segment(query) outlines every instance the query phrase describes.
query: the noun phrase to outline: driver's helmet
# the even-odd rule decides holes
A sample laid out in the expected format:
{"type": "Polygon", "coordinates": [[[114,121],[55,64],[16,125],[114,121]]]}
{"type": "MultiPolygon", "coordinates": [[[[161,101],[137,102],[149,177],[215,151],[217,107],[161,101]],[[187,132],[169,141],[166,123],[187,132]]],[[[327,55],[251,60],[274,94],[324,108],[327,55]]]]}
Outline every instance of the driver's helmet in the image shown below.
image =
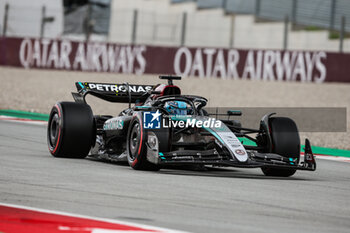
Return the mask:
{"type": "Polygon", "coordinates": [[[170,115],[188,115],[188,112],[187,103],[182,101],[167,101],[164,106],[167,111],[168,111],[170,115]]]}

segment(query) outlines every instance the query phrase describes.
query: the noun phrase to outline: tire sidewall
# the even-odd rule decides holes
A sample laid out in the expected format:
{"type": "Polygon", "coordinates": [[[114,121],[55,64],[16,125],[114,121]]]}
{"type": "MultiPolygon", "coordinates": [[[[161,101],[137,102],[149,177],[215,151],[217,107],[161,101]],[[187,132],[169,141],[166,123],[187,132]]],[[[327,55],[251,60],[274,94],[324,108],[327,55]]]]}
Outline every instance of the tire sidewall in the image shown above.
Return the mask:
{"type": "Polygon", "coordinates": [[[135,169],[137,169],[141,168],[142,164],[146,159],[145,152],[147,148],[145,148],[146,137],[146,133],[143,127],[142,122],[139,118],[138,116],[134,116],[134,117],[131,121],[128,131],[127,138],[126,146],[127,150],[127,156],[128,162],[131,167],[135,169]],[[131,156],[130,141],[132,131],[135,125],[135,124],[139,124],[140,134],[140,139],[136,155],[131,156]]]}
{"type": "MultiPolygon", "coordinates": [[[[269,132],[271,136],[272,144],[272,148],[270,148],[270,152],[276,153],[284,157],[289,158],[297,158],[297,163],[299,162],[300,156],[300,140],[298,131],[297,127],[295,123],[292,119],[284,117],[274,117],[269,119],[269,132]]],[[[263,167],[262,170],[265,175],[270,176],[288,177],[294,175],[297,169],[284,169],[263,167]]]]}
{"type": "MultiPolygon", "coordinates": [[[[146,143],[148,138],[148,133],[150,129],[145,129],[143,125],[142,116],[143,115],[140,111],[139,113],[135,115],[133,119],[131,120],[128,131],[126,144],[127,154],[127,159],[129,164],[133,169],[140,170],[157,171],[161,168],[160,165],[152,163],[147,160],[147,147],[146,143]],[[137,122],[138,123],[140,127],[139,126],[141,136],[139,144],[138,143],[139,148],[138,148],[136,156],[131,157],[131,151],[130,146],[131,134],[134,127],[134,126],[137,122]]],[[[165,149],[166,151],[167,149],[167,145],[163,145],[165,149]]]]}
{"type": "Polygon", "coordinates": [[[59,123],[58,126],[58,137],[55,145],[52,145],[50,138],[51,129],[49,130],[47,130],[47,136],[48,148],[50,152],[53,156],[57,156],[59,154],[62,143],[63,135],[63,130],[62,113],[62,109],[60,105],[60,103],[58,103],[54,105],[51,111],[49,116],[48,127],[51,127],[51,125],[54,115],[57,114],[59,123]]]}
{"type": "Polygon", "coordinates": [[[299,162],[300,154],[300,140],[298,131],[297,127],[295,123],[292,119],[284,117],[274,117],[270,118],[269,125],[270,125],[272,144],[273,147],[271,151],[285,157],[297,158],[299,162]]]}

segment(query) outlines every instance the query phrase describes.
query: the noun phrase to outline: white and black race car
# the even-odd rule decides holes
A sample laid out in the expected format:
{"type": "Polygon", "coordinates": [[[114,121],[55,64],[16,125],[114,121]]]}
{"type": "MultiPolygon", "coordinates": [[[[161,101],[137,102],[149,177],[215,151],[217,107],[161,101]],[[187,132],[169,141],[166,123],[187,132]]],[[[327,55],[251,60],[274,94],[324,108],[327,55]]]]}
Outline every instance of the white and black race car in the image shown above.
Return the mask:
{"type": "MultiPolygon", "coordinates": [[[[204,97],[189,95],[182,95],[179,87],[173,85],[173,81],[182,78],[173,76],[163,76],[159,78],[168,80],[168,84],[148,85],[114,84],[83,82],[76,82],[78,93],[72,93],[75,102],[59,102],[53,106],[49,118],[47,135],[49,151],[54,157],[79,158],[92,157],[114,161],[128,161],[131,167],[138,170],[157,170],[165,166],[174,165],[199,165],[226,166],[246,168],[261,168],[264,174],[270,176],[291,176],[298,170],[308,170],[313,172],[316,168],[316,164],[309,141],[305,139],[304,160],[300,161],[300,140],[298,130],[294,121],[285,117],[274,117],[272,113],[262,116],[259,129],[243,128],[239,122],[231,120],[219,120],[215,114],[209,114],[204,108],[208,102],[204,97]],[[93,115],[91,108],[86,102],[85,97],[89,94],[107,101],[119,103],[129,103],[129,107],[121,112],[119,116],[93,115]],[[247,138],[255,142],[254,146],[242,144],[240,138],[247,138]]],[[[229,110],[225,113],[229,116],[236,115],[242,115],[240,111],[229,110]]]]}

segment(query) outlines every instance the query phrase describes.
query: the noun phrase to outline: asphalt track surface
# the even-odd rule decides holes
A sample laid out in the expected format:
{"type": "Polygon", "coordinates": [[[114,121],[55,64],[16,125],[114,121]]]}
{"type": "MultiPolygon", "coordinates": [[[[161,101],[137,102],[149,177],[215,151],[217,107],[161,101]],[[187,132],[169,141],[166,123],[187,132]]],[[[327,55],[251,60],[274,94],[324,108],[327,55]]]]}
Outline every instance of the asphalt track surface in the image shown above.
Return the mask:
{"type": "Polygon", "coordinates": [[[317,172],[299,172],[291,178],[266,178],[259,169],[211,169],[207,171],[197,171],[193,169],[165,169],[158,172],[136,171],[125,165],[95,161],[87,159],[59,159],[51,157],[46,146],[46,126],[0,121],[0,202],[93,216],[109,218],[162,227],[193,232],[349,232],[350,226],[350,163],[319,160],[317,172]]]}

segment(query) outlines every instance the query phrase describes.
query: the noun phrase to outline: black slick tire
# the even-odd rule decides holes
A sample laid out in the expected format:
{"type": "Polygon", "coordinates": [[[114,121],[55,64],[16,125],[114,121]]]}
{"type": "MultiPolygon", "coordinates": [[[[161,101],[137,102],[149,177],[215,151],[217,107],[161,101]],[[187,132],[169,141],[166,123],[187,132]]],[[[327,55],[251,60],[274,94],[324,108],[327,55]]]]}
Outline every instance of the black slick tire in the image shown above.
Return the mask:
{"type": "Polygon", "coordinates": [[[47,132],[47,141],[49,150],[52,156],[63,158],[85,158],[88,154],[95,141],[95,125],[92,111],[89,105],[80,103],[70,102],[60,102],[53,106],[49,118],[47,132]]]}
{"type": "Polygon", "coordinates": [[[138,117],[134,117],[131,121],[129,127],[126,144],[127,150],[127,156],[128,162],[131,167],[136,170],[145,170],[156,171],[161,168],[157,165],[149,162],[146,157],[147,155],[147,148],[146,144],[147,138],[147,133],[138,117]]]}
{"type": "MultiPolygon", "coordinates": [[[[289,118],[283,117],[271,117],[269,120],[269,125],[272,142],[272,152],[288,158],[296,158],[299,163],[300,155],[300,140],[298,130],[296,125],[294,121],[289,118]]],[[[294,175],[297,169],[286,169],[268,168],[266,167],[261,169],[266,176],[271,176],[288,177],[294,175]]]]}

